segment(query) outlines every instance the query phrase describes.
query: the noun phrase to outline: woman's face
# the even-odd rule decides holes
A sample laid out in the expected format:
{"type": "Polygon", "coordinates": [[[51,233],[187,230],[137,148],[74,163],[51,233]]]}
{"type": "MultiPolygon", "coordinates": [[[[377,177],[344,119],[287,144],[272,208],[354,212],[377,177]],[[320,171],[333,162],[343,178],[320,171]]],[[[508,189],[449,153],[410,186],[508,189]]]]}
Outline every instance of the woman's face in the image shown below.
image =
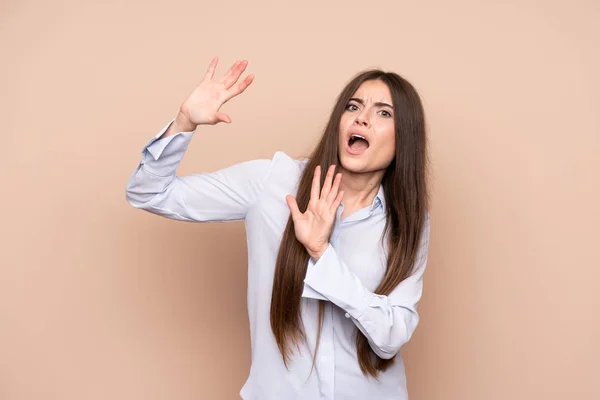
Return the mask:
{"type": "Polygon", "coordinates": [[[395,155],[395,134],[394,111],[389,87],[381,80],[370,80],[362,83],[346,106],[340,120],[339,131],[339,157],[342,168],[348,172],[359,173],[365,173],[385,170],[392,161],[395,155]]]}

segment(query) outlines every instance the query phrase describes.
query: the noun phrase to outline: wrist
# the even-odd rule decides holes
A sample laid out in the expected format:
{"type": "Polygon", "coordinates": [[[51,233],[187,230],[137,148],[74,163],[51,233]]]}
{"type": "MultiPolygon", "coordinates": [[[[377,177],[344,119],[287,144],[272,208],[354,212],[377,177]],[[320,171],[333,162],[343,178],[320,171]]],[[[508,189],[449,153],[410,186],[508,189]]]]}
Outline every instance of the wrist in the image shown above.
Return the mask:
{"type": "Polygon", "coordinates": [[[195,130],[198,126],[191,122],[189,118],[180,112],[176,117],[174,123],[178,132],[189,132],[195,130]]]}
{"type": "Polygon", "coordinates": [[[307,248],[307,251],[312,259],[316,262],[320,259],[325,252],[329,246],[329,243],[327,243],[323,246],[320,246],[316,248],[312,249],[307,248]]]}

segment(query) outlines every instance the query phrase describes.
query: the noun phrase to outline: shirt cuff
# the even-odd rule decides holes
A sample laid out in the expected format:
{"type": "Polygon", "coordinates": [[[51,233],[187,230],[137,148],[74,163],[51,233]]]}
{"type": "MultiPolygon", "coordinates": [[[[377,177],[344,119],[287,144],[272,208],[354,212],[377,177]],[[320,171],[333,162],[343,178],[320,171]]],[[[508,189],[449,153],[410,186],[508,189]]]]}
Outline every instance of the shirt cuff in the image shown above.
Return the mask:
{"type": "MultiPolygon", "coordinates": [[[[310,298],[314,299],[323,300],[327,301],[328,299],[324,296],[318,292],[316,291],[305,283],[304,286],[303,290],[302,297],[306,298],[310,298]]],[[[308,263],[307,272],[313,267],[315,263],[313,259],[311,258],[310,258],[308,263]]]]}
{"type": "Polygon", "coordinates": [[[190,136],[196,131],[194,130],[187,132],[179,132],[174,135],[169,136],[161,139],[160,138],[168,129],[174,121],[176,119],[173,119],[165,125],[146,145],[142,151],[143,155],[150,154],[155,162],[159,159],[166,148],[172,141],[176,137],[180,135],[190,136]]]}
{"type": "Polygon", "coordinates": [[[175,174],[178,166],[185,153],[195,131],[181,132],[162,138],[161,137],[175,120],[171,120],[164,128],[155,135],[143,149],[141,163],[144,170],[159,177],[169,177],[175,174]]]}
{"type": "Polygon", "coordinates": [[[371,292],[365,287],[357,276],[353,274],[339,258],[333,246],[330,243],[329,246],[317,262],[309,263],[304,281],[305,287],[304,291],[308,293],[316,292],[347,312],[353,318],[358,319],[367,309],[375,296],[375,294],[371,292]],[[305,289],[308,285],[309,290],[305,289]]]}

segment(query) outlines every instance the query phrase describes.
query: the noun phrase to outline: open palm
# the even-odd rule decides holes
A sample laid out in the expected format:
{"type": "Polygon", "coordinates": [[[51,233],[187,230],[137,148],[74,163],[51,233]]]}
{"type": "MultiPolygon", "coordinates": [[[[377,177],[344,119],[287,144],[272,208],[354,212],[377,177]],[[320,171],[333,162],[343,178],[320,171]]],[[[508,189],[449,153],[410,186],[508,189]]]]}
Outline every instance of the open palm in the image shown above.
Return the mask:
{"type": "Polygon", "coordinates": [[[320,188],[321,167],[317,166],[314,173],[309,203],[305,212],[300,212],[295,198],[290,195],[286,196],[286,200],[291,213],[294,224],[295,234],[297,238],[305,247],[310,255],[318,258],[326,249],[329,243],[329,239],[335,221],[337,210],[343,198],[343,191],[339,191],[342,174],[338,173],[334,179],[335,166],[333,164],[329,169],[322,188],[320,188]]]}
{"type": "Polygon", "coordinates": [[[213,125],[219,122],[231,123],[231,119],[228,115],[219,111],[222,105],[245,90],[254,79],[254,75],[249,75],[242,81],[236,84],[247,65],[247,61],[238,61],[219,79],[213,79],[218,62],[218,58],[216,56],[211,62],[203,79],[181,106],[181,111],[189,121],[196,125],[204,124],[213,125]]]}

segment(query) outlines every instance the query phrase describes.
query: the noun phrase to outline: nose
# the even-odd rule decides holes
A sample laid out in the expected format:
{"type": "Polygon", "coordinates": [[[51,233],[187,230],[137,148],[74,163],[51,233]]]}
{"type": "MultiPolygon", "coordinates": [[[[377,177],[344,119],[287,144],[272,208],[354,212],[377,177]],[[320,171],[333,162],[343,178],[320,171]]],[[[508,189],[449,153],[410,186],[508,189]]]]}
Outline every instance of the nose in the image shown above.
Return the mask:
{"type": "Polygon", "coordinates": [[[362,112],[358,114],[354,122],[356,124],[364,127],[368,127],[369,125],[369,123],[366,117],[363,112],[362,112]]]}

